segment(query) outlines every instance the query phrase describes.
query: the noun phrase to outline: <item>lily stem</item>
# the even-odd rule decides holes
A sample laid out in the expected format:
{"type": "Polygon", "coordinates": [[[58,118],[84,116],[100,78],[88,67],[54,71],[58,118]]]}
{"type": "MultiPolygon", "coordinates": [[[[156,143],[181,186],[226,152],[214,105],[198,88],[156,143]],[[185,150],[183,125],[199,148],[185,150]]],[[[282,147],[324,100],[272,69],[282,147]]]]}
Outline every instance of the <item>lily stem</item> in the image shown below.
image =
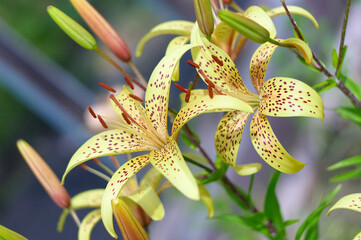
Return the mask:
{"type": "MultiPolygon", "coordinates": [[[[350,90],[344,83],[343,81],[339,79],[336,75],[330,73],[320,61],[313,51],[312,52],[314,61],[317,63],[313,65],[326,76],[330,78],[334,78],[337,83],[337,87],[360,109],[361,109],[361,102],[350,90]]],[[[281,2],[298,36],[301,40],[305,40],[304,39],[297,26],[296,23],[290,13],[286,4],[284,0],[281,0],[281,2]]],[[[345,18],[347,18],[349,9],[349,6],[352,0],[348,0],[348,4],[346,8],[345,18]]],[[[344,20],[344,31],[346,31],[346,26],[347,22],[346,20],[346,24],[344,20]]],[[[345,35],[345,32],[342,33],[344,39],[345,35]]],[[[339,60],[340,62],[341,56],[341,51],[340,53],[339,60]]]]}

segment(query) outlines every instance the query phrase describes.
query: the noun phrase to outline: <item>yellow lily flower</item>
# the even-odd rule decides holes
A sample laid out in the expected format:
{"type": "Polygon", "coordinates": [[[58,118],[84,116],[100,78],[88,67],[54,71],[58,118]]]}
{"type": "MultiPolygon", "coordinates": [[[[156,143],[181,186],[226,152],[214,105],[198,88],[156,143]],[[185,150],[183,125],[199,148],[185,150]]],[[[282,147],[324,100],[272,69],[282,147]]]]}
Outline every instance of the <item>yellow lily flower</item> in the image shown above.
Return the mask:
{"type": "MultiPolygon", "coordinates": [[[[208,84],[210,90],[214,89],[221,93],[241,100],[252,106],[255,112],[251,122],[251,139],[254,147],[257,152],[269,165],[282,172],[291,174],[299,171],[303,168],[305,164],[296,160],[290,155],[286,151],[279,142],[271,128],[267,116],[287,117],[292,116],[301,116],[314,117],[323,120],[324,116],[322,99],[311,87],[300,81],[295,79],[283,77],[275,77],[268,80],[264,81],[266,70],[271,57],[278,46],[271,43],[264,43],[258,48],[251,59],[250,68],[250,74],[253,85],[256,90],[256,94],[249,91],[244,84],[235,65],[228,55],[221,49],[207,40],[196,26],[191,34],[191,43],[200,47],[192,49],[193,60],[198,66],[197,70],[202,79],[208,84]]],[[[250,113],[238,111],[232,111],[224,116],[218,125],[215,138],[215,145],[217,153],[223,160],[227,164],[235,168],[236,166],[236,159],[240,142],[242,137],[243,130],[250,113]]],[[[247,168],[246,171],[234,169],[240,174],[244,175],[253,173],[259,169],[253,169],[253,171],[247,168]]],[[[182,118],[175,120],[174,125],[182,118]]],[[[199,91],[196,93],[199,95],[203,92],[199,91]]]]}
{"type": "MultiPolygon", "coordinates": [[[[108,183],[104,193],[101,208],[102,220],[109,233],[114,237],[116,237],[113,226],[112,209],[112,200],[118,197],[125,183],[142,168],[150,163],[158,170],[181,192],[190,199],[199,200],[199,190],[195,179],[185,162],[176,142],[177,135],[169,136],[167,130],[167,121],[169,94],[172,73],[179,60],[183,54],[195,45],[187,45],[177,48],[165,56],[159,63],[154,70],[150,78],[145,96],[145,106],[144,108],[134,95],[130,88],[124,86],[121,92],[116,96],[112,94],[110,96],[113,107],[122,120],[121,122],[109,119],[109,126],[115,129],[105,131],[94,136],[78,149],[71,159],[63,176],[63,182],[69,171],[80,164],[92,159],[106,156],[133,152],[146,151],[150,151],[150,153],[133,158],[124,164],[117,170],[108,183]]],[[[229,110],[242,110],[253,111],[250,107],[242,101],[224,96],[220,96],[223,100],[224,109],[229,110]]],[[[190,109],[188,120],[205,111],[215,111],[220,107],[215,98],[213,101],[208,101],[197,107],[197,111],[190,109]]],[[[108,128],[108,125],[99,114],[98,117],[104,127],[108,128]]],[[[115,90],[108,88],[111,92],[115,90]]],[[[180,127],[186,122],[182,122],[180,127]]]]}

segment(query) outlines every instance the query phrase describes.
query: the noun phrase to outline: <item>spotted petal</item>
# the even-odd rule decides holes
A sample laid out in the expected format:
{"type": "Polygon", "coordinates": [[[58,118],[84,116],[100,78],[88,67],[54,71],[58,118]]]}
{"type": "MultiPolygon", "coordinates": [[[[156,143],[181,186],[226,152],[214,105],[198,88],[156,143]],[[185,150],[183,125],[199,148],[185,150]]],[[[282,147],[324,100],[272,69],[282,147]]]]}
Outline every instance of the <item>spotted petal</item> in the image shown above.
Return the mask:
{"type": "Polygon", "coordinates": [[[212,42],[213,42],[222,49],[228,54],[230,53],[231,49],[230,49],[232,44],[234,29],[224,22],[220,22],[216,27],[214,32],[212,36],[212,42]]]}
{"type": "MultiPolygon", "coordinates": [[[[200,31],[196,24],[191,35],[191,43],[200,46],[192,49],[192,57],[194,62],[199,65],[198,72],[203,71],[206,77],[215,84],[217,88],[230,94],[234,96],[238,95],[241,93],[248,93],[248,91],[244,84],[234,63],[228,55],[220,48],[208,41],[200,31]],[[215,56],[223,63],[221,64],[217,63],[214,59],[215,56]]],[[[204,76],[200,73],[200,77],[204,80],[204,76]]]]}
{"type": "Polygon", "coordinates": [[[112,237],[116,238],[117,236],[114,230],[113,221],[112,200],[118,197],[123,187],[129,178],[130,178],[146,165],[149,163],[149,153],[132,159],[127,162],[120,167],[114,174],[108,183],[104,192],[101,206],[102,220],[106,229],[112,237]]]}
{"type": "Polygon", "coordinates": [[[270,165],[277,170],[286,173],[290,174],[295,173],[303,169],[305,163],[300,162],[295,159],[289,155],[279,142],[272,129],[270,125],[266,116],[257,112],[254,116],[251,122],[251,127],[250,132],[253,145],[258,154],[270,165]]]}
{"type": "Polygon", "coordinates": [[[182,193],[189,198],[195,200],[199,200],[199,192],[197,184],[195,179],[188,167],[177,144],[173,138],[167,137],[168,144],[163,149],[152,151],[150,154],[150,160],[153,166],[157,169],[182,193]]]}
{"type": "Polygon", "coordinates": [[[145,35],[139,42],[136,49],[136,57],[140,57],[142,55],[143,49],[147,41],[156,36],[166,34],[173,34],[185,36],[189,36],[193,27],[194,23],[192,22],[175,20],[177,21],[171,21],[162,23],[156,26],[150,30],[150,32],[145,35]]]}
{"type": "Polygon", "coordinates": [[[65,178],[68,173],[75,167],[84,162],[88,160],[105,156],[134,152],[139,151],[146,151],[155,149],[150,142],[137,135],[137,132],[129,130],[114,129],[100,133],[92,137],[79,148],[72,157],[69,162],[66,170],[64,174],[62,179],[62,183],[64,183],[65,178]]]}
{"type": "Polygon", "coordinates": [[[227,111],[238,110],[246,112],[253,112],[252,108],[244,102],[236,98],[224,95],[216,95],[211,98],[208,96],[201,98],[195,100],[186,105],[180,110],[173,123],[172,134],[175,138],[176,137],[181,127],[190,120],[199,115],[203,113],[212,112],[222,112],[227,111]]]}
{"type": "Polygon", "coordinates": [[[361,212],[361,193],[353,193],[355,194],[350,194],[343,197],[334,204],[328,212],[327,215],[329,215],[331,211],[335,210],[336,209],[346,209],[353,210],[359,212],[361,212]]]}
{"type": "Polygon", "coordinates": [[[360,240],[361,238],[361,232],[360,232],[352,239],[355,240],[360,240]]]}
{"type": "Polygon", "coordinates": [[[90,240],[92,229],[93,231],[93,229],[97,222],[98,223],[101,218],[101,213],[100,209],[96,209],[87,214],[82,221],[78,231],[78,240],[90,240]]]}
{"type": "MultiPolygon", "coordinates": [[[[181,101],[181,108],[182,108],[189,103],[192,102],[197,99],[207,96],[209,96],[209,92],[208,89],[193,89],[190,94],[189,101],[187,102],[185,102],[185,99],[186,93],[183,92],[179,94],[179,97],[181,101]]],[[[215,93],[214,91],[213,94],[217,95],[216,91],[215,93]]]]}
{"type": "Polygon", "coordinates": [[[323,120],[324,116],[324,109],[322,100],[318,93],[312,88],[306,84],[298,80],[290,78],[277,77],[267,80],[262,86],[260,90],[261,99],[258,110],[262,114],[270,116],[280,116],[284,117],[295,116],[299,116],[314,117],[323,120]]]}
{"type": "Polygon", "coordinates": [[[262,26],[268,30],[270,34],[270,38],[274,38],[276,35],[276,29],[271,18],[268,15],[261,7],[257,6],[252,6],[248,8],[247,8],[244,13],[244,16],[249,18],[262,26]]]}
{"type": "MultiPolygon", "coordinates": [[[[184,45],[188,43],[190,38],[187,36],[180,36],[171,40],[166,50],[166,55],[172,51],[176,48],[184,45]]],[[[178,81],[179,79],[179,63],[178,61],[175,67],[174,71],[172,75],[172,80],[174,81],[178,81]]]]}
{"type": "Polygon", "coordinates": [[[258,93],[259,93],[259,89],[260,87],[263,83],[270,58],[271,58],[277,46],[271,43],[268,42],[263,44],[256,50],[251,59],[250,66],[250,77],[253,85],[258,93]]]}
{"type": "Polygon", "coordinates": [[[145,98],[145,107],[148,115],[155,128],[161,137],[165,139],[168,134],[167,131],[167,115],[169,96],[169,92],[171,81],[171,77],[174,69],[177,63],[184,53],[195,46],[193,45],[186,45],[175,49],[164,57],[158,64],[154,70],[149,80],[145,98]]]}

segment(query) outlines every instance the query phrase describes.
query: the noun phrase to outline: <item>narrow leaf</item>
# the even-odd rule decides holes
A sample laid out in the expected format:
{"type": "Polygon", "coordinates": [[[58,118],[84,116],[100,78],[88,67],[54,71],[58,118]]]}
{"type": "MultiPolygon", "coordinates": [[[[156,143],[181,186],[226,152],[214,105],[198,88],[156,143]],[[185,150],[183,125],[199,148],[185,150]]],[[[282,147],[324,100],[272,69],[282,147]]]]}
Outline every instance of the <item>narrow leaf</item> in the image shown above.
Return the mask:
{"type": "Polygon", "coordinates": [[[358,169],[351,170],[347,172],[337,175],[333,177],[332,177],[330,181],[333,182],[345,181],[348,180],[361,178],[361,168],[356,168],[358,169]]]}
{"type": "Polygon", "coordinates": [[[350,78],[348,76],[341,74],[341,79],[346,86],[347,87],[348,87],[351,92],[361,101],[361,87],[350,78]]]}
{"type": "Polygon", "coordinates": [[[347,120],[349,120],[353,122],[359,126],[361,127],[361,111],[359,108],[353,107],[355,108],[349,107],[340,107],[336,109],[336,110],[341,117],[347,120]]]}
{"type": "Polygon", "coordinates": [[[335,69],[337,66],[338,60],[338,56],[337,52],[335,48],[333,48],[332,53],[332,64],[335,69]]]}
{"type": "Polygon", "coordinates": [[[355,165],[361,165],[361,155],[357,155],[359,156],[354,156],[343,160],[338,162],[335,164],[331,165],[328,169],[330,171],[338,169],[355,165]]]}
{"type": "Polygon", "coordinates": [[[316,84],[313,86],[311,87],[313,88],[318,92],[316,93],[321,93],[329,90],[336,86],[337,86],[337,82],[333,79],[335,78],[329,78],[326,80],[316,84]]]}

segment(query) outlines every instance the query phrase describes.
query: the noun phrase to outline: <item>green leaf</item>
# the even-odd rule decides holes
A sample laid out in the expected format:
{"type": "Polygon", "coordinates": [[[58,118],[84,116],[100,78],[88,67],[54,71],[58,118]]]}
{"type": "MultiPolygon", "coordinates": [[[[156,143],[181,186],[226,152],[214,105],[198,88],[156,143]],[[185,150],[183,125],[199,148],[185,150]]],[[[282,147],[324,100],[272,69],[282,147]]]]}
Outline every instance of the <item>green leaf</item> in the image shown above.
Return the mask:
{"type": "Polygon", "coordinates": [[[284,222],[284,223],[285,226],[289,226],[294,224],[300,221],[298,219],[294,219],[292,220],[288,220],[284,222]]]}
{"type": "Polygon", "coordinates": [[[302,236],[305,232],[306,230],[306,237],[303,239],[318,239],[318,222],[321,215],[324,209],[331,205],[331,203],[329,203],[334,196],[340,191],[342,185],[338,185],[330,194],[328,194],[324,201],[322,201],[319,205],[306,219],[301,225],[298,230],[296,234],[295,240],[300,240],[302,236]]]}
{"type": "Polygon", "coordinates": [[[311,64],[307,64],[304,58],[298,55],[297,54],[297,58],[301,61],[300,62],[306,66],[306,67],[315,72],[319,73],[321,72],[318,68],[311,64]]]}
{"type": "Polygon", "coordinates": [[[267,228],[265,224],[267,220],[267,218],[264,213],[260,212],[257,213],[244,215],[242,216],[230,214],[228,214],[217,216],[214,218],[222,221],[226,221],[234,223],[256,231],[261,233],[267,236],[271,236],[270,235],[267,228]]]}
{"type": "Polygon", "coordinates": [[[26,240],[28,239],[19,234],[1,225],[0,226],[0,240],[26,240]]]}
{"type": "Polygon", "coordinates": [[[194,161],[202,164],[207,164],[205,165],[209,164],[207,160],[202,156],[196,153],[192,152],[184,152],[182,153],[183,157],[184,157],[188,158],[194,161]]]}
{"type": "Polygon", "coordinates": [[[337,82],[333,79],[335,78],[330,78],[326,79],[326,80],[316,84],[313,86],[312,87],[319,93],[321,93],[331,89],[336,86],[337,86],[337,82]]]}
{"type": "Polygon", "coordinates": [[[273,175],[269,183],[267,190],[264,209],[266,215],[273,223],[278,232],[284,232],[285,230],[285,225],[284,225],[282,216],[280,208],[275,190],[278,180],[282,172],[276,171],[273,175]]]}
{"type": "Polygon", "coordinates": [[[209,175],[209,177],[202,179],[198,179],[198,182],[203,185],[216,181],[222,178],[225,174],[228,168],[228,165],[222,163],[221,167],[217,168],[217,170],[213,172],[213,173],[209,175]]]}
{"type": "Polygon", "coordinates": [[[335,48],[333,48],[332,53],[332,64],[335,69],[337,66],[338,59],[338,55],[337,52],[335,48]]]}
{"type": "Polygon", "coordinates": [[[352,79],[345,75],[341,74],[341,79],[346,86],[347,87],[348,87],[351,92],[361,101],[361,87],[352,80],[352,79]]]}
{"type": "MultiPolygon", "coordinates": [[[[183,132],[185,131],[181,131],[181,138],[185,144],[191,148],[191,149],[196,150],[197,148],[197,147],[187,135],[187,134],[183,132]]],[[[201,141],[197,133],[193,131],[192,132],[193,136],[196,138],[199,143],[201,143],[201,141]]]]}
{"type": "Polygon", "coordinates": [[[359,126],[361,127],[361,110],[355,107],[356,108],[348,107],[340,107],[336,109],[336,110],[341,117],[347,120],[349,120],[353,122],[359,126]]]}
{"type": "Polygon", "coordinates": [[[361,155],[357,155],[359,156],[354,156],[340,161],[335,164],[331,165],[328,169],[330,171],[338,169],[355,165],[361,165],[361,155]]]}
{"type": "Polygon", "coordinates": [[[346,55],[348,47],[346,46],[344,46],[343,49],[343,53],[342,58],[340,64],[340,65],[336,74],[337,78],[339,78],[341,73],[341,70],[343,65],[344,59],[346,55]]]}
{"type": "Polygon", "coordinates": [[[361,168],[357,168],[357,169],[352,170],[335,176],[331,178],[330,182],[336,182],[349,180],[354,179],[361,178],[361,168]]]}

